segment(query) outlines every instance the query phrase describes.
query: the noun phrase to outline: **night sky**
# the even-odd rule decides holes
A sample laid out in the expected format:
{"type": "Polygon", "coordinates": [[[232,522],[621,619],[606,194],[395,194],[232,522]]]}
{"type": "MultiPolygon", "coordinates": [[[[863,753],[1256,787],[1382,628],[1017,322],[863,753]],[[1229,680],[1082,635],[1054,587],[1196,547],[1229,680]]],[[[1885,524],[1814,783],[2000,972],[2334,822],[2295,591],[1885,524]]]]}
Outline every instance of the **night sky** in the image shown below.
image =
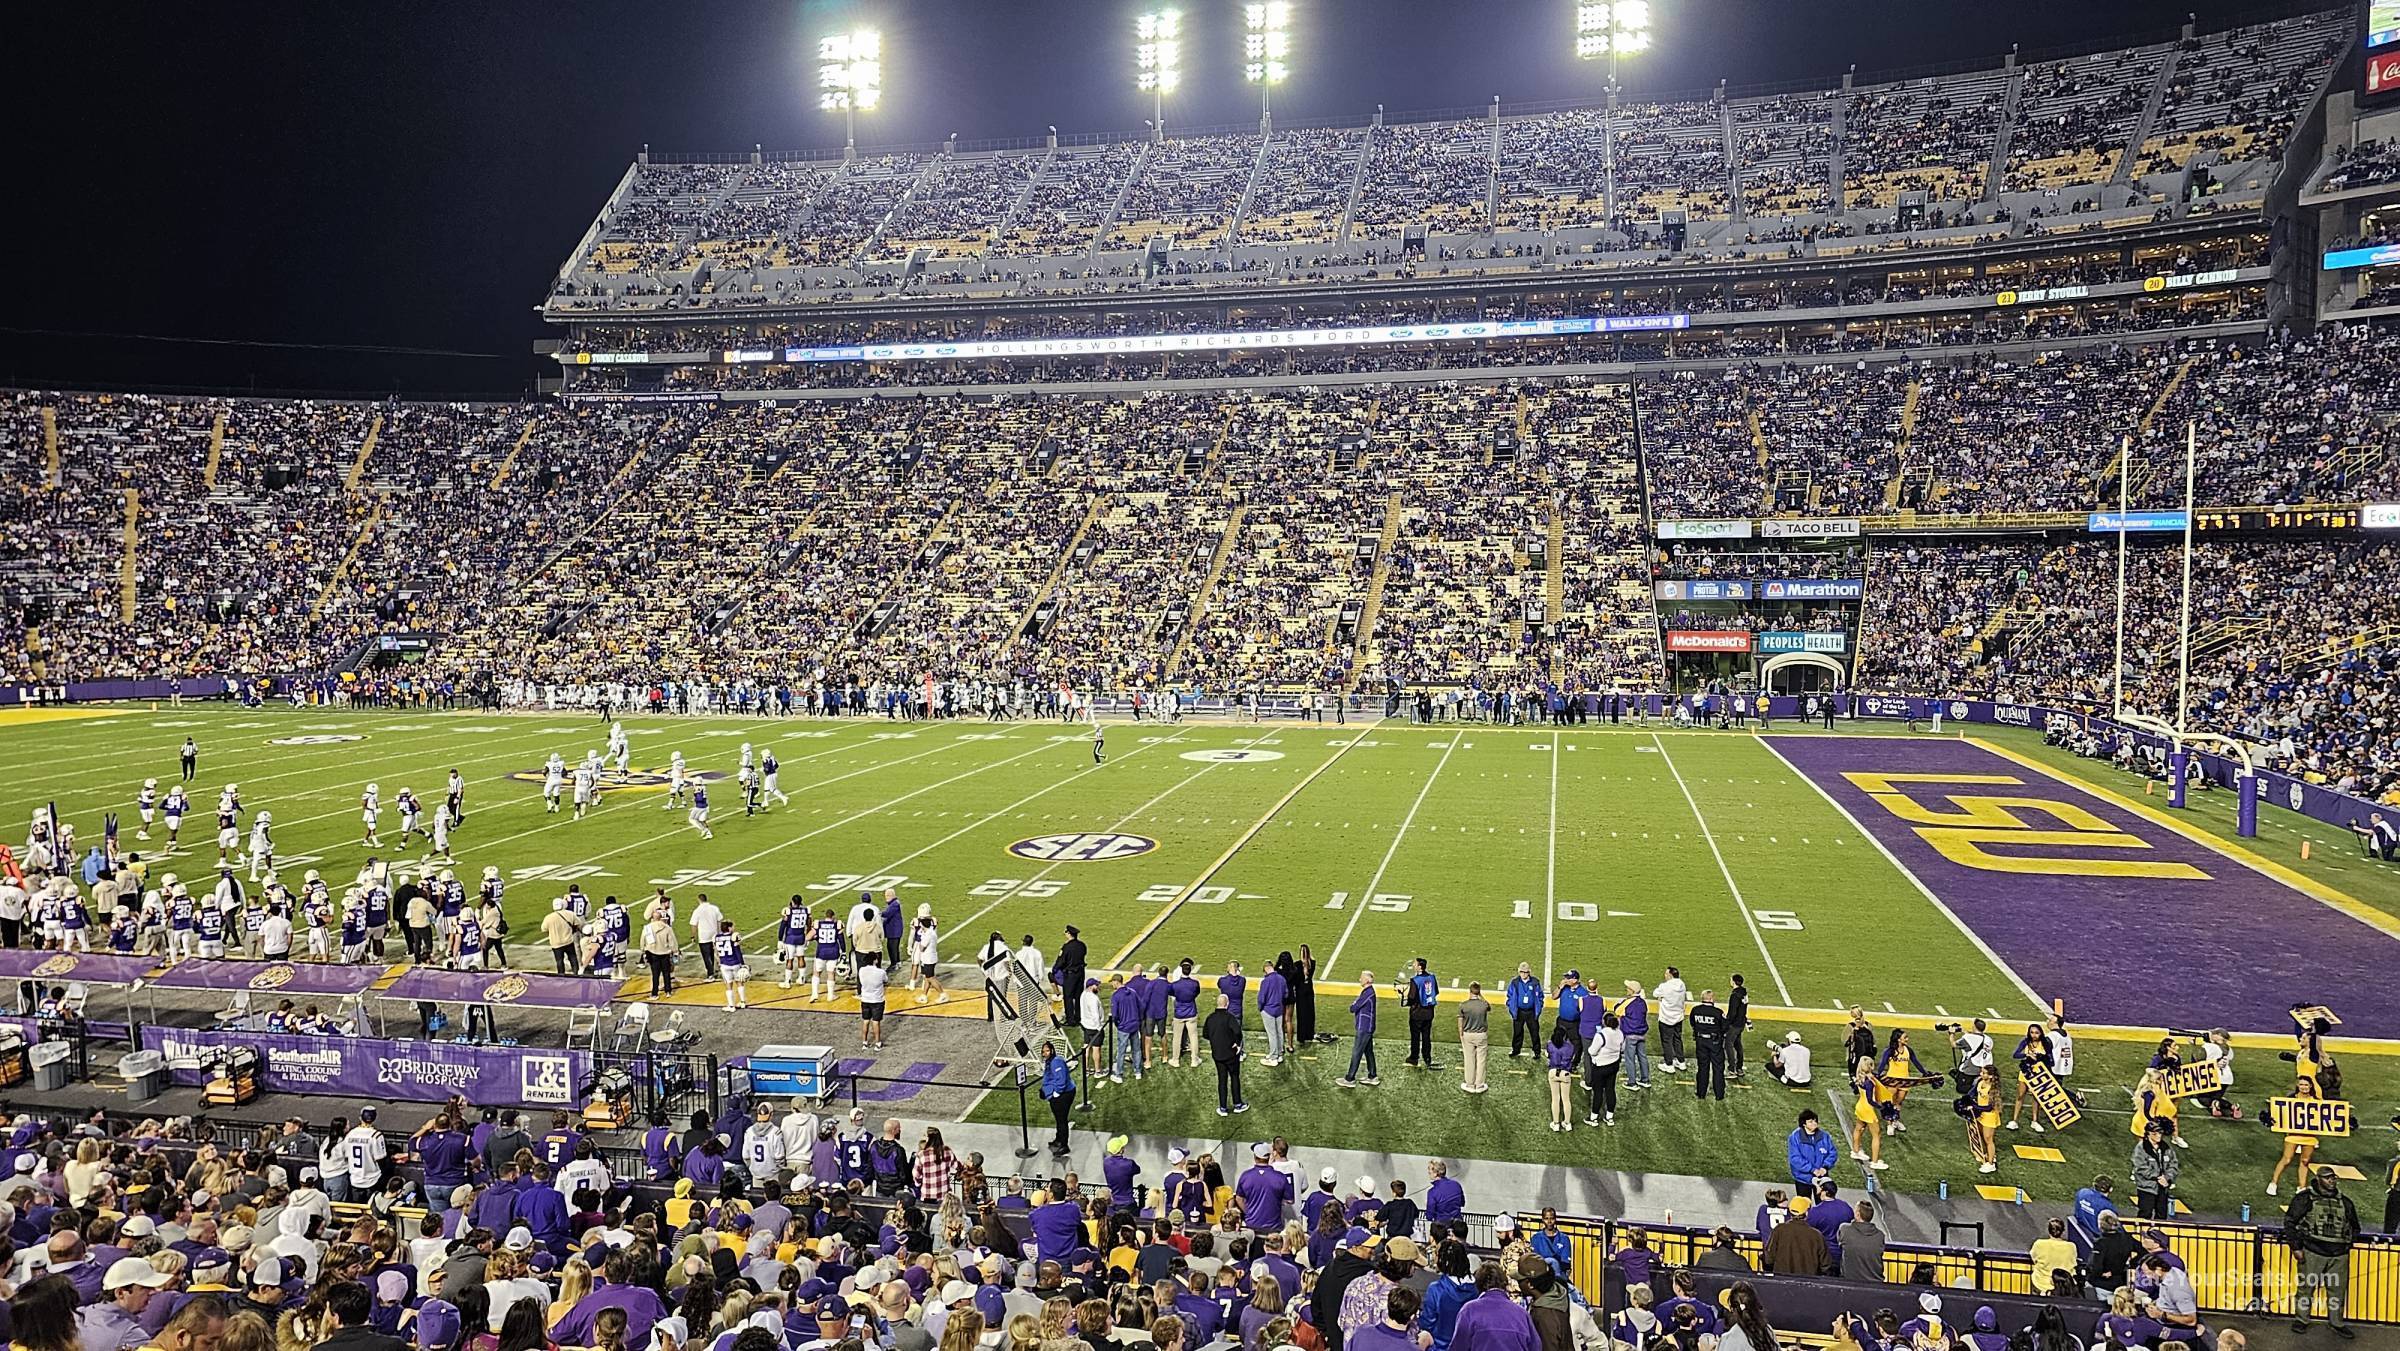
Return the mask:
{"type": "MultiPolygon", "coordinates": [[[[142,5],[104,2],[18,6],[8,80],[0,82],[15,154],[7,215],[18,246],[0,333],[0,384],[514,396],[544,369],[528,346],[549,331],[532,312],[556,270],[640,145],[682,152],[838,147],[839,119],[815,108],[813,59],[818,35],[857,23],[885,33],[886,107],[861,121],[861,149],[896,143],[1138,130],[1150,107],[1131,82],[1132,15],[1149,5],[1104,0],[576,0],[572,3],[142,5]],[[168,344],[130,334],[291,346],[168,344]]],[[[1623,75],[1630,95],[1700,92],[1717,83],[1835,82],[1848,65],[1875,72],[2170,33],[2191,9],[2209,22],[2255,12],[2257,3],[1890,0],[1653,0],[1657,46],[1623,75]]],[[[1296,0],[1294,77],[1275,93],[1278,122],[1439,109],[1595,96],[1602,73],[1571,57],[1572,0],[1296,0]]],[[[1256,90],[1238,82],[1239,3],[1183,0],[1185,78],[1169,126],[1256,122],[1256,90]]]]}

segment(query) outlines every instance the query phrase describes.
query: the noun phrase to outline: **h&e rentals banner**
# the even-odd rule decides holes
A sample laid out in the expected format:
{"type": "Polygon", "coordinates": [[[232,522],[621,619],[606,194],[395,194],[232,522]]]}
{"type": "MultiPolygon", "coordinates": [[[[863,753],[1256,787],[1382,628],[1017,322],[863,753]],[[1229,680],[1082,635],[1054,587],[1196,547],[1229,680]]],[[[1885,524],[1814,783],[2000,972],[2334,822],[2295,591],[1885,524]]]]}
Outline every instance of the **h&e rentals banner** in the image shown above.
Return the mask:
{"type": "Polygon", "coordinates": [[[174,1083],[187,1087],[206,1083],[210,1065],[235,1046],[255,1048],[261,1058],[261,1085],[266,1091],[347,1096],[394,1101],[443,1102],[456,1092],[477,1105],[572,1108],[591,1072],[591,1055],[586,1051],[358,1038],[335,1038],[148,1026],[141,1029],[144,1044],[168,1057],[174,1083]]]}

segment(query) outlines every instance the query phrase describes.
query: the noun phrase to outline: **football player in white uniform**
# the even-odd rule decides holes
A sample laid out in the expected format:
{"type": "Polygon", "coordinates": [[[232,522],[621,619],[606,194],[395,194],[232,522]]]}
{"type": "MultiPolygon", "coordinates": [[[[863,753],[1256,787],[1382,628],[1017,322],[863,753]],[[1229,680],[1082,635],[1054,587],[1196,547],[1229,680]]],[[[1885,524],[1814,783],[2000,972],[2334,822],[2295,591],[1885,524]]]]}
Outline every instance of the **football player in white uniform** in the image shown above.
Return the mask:
{"type": "Polygon", "coordinates": [[[780,763],[769,747],[762,752],[760,766],[762,799],[772,799],[782,805],[789,805],[791,799],[779,789],[780,763]]]}
{"type": "Polygon", "coordinates": [[[447,806],[433,813],[430,833],[431,851],[429,857],[438,857],[446,861],[454,861],[449,844],[451,825],[451,816],[447,806]]]}
{"type": "Polygon", "coordinates": [[[589,761],[575,768],[573,775],[573,815],[575,820],[582,820],[593,804],[597,771],[589,761]]]}
{"type": "Polygon", "coordinates": [[[686,762],[682,752],[678,750],[671,753],[668,774],[668,792],[666,806],[670,810],[684,804],[688,791],[686,762]]]}
{"type": "Polygon", "coordinates": [[[270,831],[272,818],[270,810],[261,809],[255,816],[249,840],[249,869],[250,881],[260,881],[262,872],[271,873],[273,864],[273,847],[270,831]]]}
{"type": "Polygon", "coordinates": [[[154,822],[160,797],[156,778],[147,778],[141,790],[137,802],[141,824],[137,833],[137,839],[145,841],[150,838],[150,827],[154,822]]]}
{"type": "Polygon", "coordinates": [[[630,752],[629,738],[620,722],[612,722],[609,737],[609,751],[620,779],[629,772],[630,752]]]}
{"type": "Polygon", "coordinates": [[[381,848],[378,827],[380,808],[379,786],[375,783],[369,783],[362,794],[361,805],[361,817],[363,825],[363,846],[381,848]]]}

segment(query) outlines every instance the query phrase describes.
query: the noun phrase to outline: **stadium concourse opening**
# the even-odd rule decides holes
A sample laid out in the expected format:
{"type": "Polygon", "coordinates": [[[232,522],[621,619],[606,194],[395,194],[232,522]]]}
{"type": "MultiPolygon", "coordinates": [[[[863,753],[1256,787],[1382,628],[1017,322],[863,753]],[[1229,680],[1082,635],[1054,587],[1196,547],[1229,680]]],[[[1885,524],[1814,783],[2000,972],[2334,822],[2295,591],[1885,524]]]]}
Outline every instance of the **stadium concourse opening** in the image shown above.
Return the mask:
{"type": "Polygon", "coordinates": [[[14,1107],[8,1325],[22,1351],[659,1349],[1112,1351],[1124,1340],[1262,1351],[1414,1339],[1468,1351],[1667,1341],[1724,1347],[1954,1348],[2162,1347],[2273,1322],[2399,1321],[2400,1117],[2400,334],[2385,295],[2400,243],[2393,42],[2357,6],[2208,20],[2030,54],[1669,95],[1644,87],[1653,16],[1634,0],[1571,6],[1577,55],[1610,61],[1601,97],[1305,120],[1337,0],[1269,0],[1224,16],[1156,10],[1132,24],[1143,134],[896,145],[933,32],[810,32],[837,152],[636,157],[545,280],[540,388],[508,401],[6,390],[0,456],[14,490],[0,584],[0,965],[20,991],[0,1048],[14,1107]],[[1186,132],[1183,47],[1240,41],[1259,120],[1186,132]]]}

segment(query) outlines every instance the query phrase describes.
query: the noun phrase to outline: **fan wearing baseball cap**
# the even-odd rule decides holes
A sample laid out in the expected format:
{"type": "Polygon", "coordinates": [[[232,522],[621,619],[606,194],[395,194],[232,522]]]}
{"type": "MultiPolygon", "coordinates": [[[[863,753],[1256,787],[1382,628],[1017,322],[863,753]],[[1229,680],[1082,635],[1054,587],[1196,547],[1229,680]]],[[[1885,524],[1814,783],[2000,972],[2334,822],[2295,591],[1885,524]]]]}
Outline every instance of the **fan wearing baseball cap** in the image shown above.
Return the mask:
{"type": "Polygon", "coordinates": [[[1262,1141],[1252,1147],[1253,1164],[1238,1177],[1235,1190],[1242,1209],[1244,1226],[1261,1234],[1280,1230],[1295,1199],[1295,1185],[1290,1174],[1273,1166],[1273,1145],[1262,1141]]]}
{"type": "Polygon", "coordinates": [[[150,1335],[139,1319],[158,1290],[173,1279],[140,1257],[124,1257],[113,1262],[105,1271],[102,1282],[103,1300],[77,1309],[78,1344],[83,1351],[132,1351],[147,1344],[150,1335]]]}

